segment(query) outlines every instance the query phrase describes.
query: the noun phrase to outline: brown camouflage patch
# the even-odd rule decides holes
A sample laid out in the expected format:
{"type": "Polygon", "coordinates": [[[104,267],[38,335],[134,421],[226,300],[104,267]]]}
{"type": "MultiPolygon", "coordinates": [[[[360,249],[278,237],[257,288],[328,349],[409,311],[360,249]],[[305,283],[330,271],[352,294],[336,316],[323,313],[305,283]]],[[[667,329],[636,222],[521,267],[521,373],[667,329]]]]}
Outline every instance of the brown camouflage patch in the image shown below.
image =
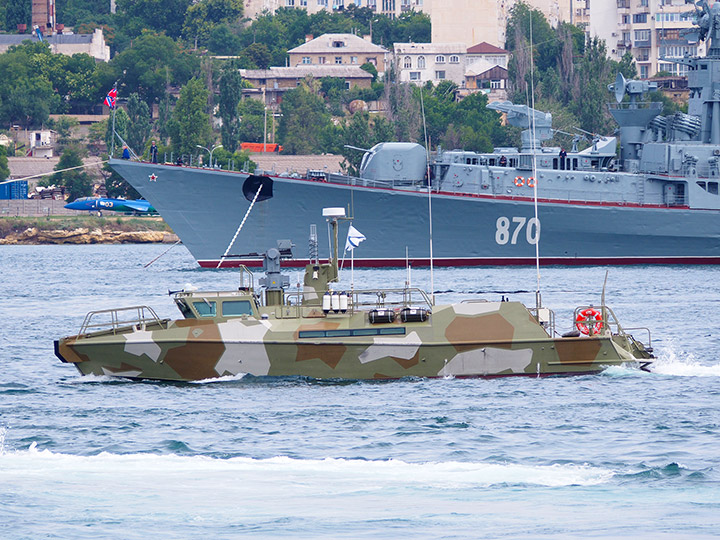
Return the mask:
{"type": "Polygon", "coordinates": [[[179,328],[192,327],[208,325],[213,325],[217,323],[213,320],[193,319],[180,319],[175,321],[175,326],[179,328]]]}
{"type": "Polygon", "coordinates": [[[406,370],[418,365],[420,352],[419,350],[412,358],[406,359],[397,358],[391,356],[391,358],[406,370]]]}
{"type": "Polygon", "coordinates": [[[188,342],[184,345],[169,349],[162,361],[171,368],[182,378],[188,380],[199,380],[213,378],[223,374],[216,373],[215,367],[220,358],[225,351],[225,346],[222,341],[217,325],[211,325],[207,328],[203,328],[203,332],[196,339],[191,331],[188,335],[188,342]]]}
{"type": "Polygon", "coordinates": [[[380,380],[393,379],[398,377],[393,377],[379,373],[375,373],[373,376],[373,379],[380,380]]]}
{"type": "MultiPolygon", "coordinates": [[[[477,317],[456,317],[448,326],[445,332],[446,339],[453,344],[458,352],[462,352],[475,349],[487,342],[502,341],[512,341],[514,333],[514,327],[501,315],[496,313],[477,317]]],[[[505,344],[494,344],[494,346],[510,348],[510,343],[505,344]]]]}
{"type": "Polygon", "coordinates": [[[87,355],[78,353],[75,348],[78,346],[77,340],[73,339],[69,340],[63,340],[58,343],[58,353],[66,363],[76,363],[89,362],[90,359],[87,355]]]}
{"type": "Polygon", "coordinates": [[[583,361],[594,362],[597,358],[602,346],[600,339],[578,338],[573,338],[560,341],[556,339],[555,344],[560,363],[567,362],[574,362],[583,361]]]}
{"type": "Polygon", "coordinates": [[[345,345],[330,344],[326,345],[320,345],[308,343],[298,345],[298,351],[296,359],[297,362],[316,359],[323,361],[327,365],[334,370],[344,355],[347,349],[345,345]]]}

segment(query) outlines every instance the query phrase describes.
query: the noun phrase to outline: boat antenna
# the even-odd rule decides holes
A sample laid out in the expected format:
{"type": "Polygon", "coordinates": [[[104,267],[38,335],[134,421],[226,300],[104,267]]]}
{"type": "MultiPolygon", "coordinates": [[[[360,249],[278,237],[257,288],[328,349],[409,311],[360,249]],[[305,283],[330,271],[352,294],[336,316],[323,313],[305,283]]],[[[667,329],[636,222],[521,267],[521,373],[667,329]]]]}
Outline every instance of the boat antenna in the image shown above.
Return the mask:
{"type": "Polygon", "coordinates": [[[540,224],[538,217],[538,180],[535,143],[536,145],[536,124],[535,113],[534,90],[534,61],[532,15],[531,10],[529,23],[530,51],[530,98],[532,113],[528,118],[531,118],[532,142],[531,146],[532,158],[532,163],[534,206],[534,215],[536,231],[535,251],[536,273],[537,286],[536,287],[536,306],[539,311],[542,304],[541,300],[540,285],[540,258],[539,254],[540,224]]]}
{"type": "Polygon", "coordinates": [[[431,195],[432,187],[432,183],[430,175],[430,166],[429,149],[426,122],[424,107],[423,88],[420,87],[421,107],[423,122],[424,135],[426,154],[426,178],[427,176],[429,219],[429,237],[430,259],[430,272],[431,300],[433,305],[435,304],[434,281],[433,250],[433,240],[432,199],[431,195]]]}

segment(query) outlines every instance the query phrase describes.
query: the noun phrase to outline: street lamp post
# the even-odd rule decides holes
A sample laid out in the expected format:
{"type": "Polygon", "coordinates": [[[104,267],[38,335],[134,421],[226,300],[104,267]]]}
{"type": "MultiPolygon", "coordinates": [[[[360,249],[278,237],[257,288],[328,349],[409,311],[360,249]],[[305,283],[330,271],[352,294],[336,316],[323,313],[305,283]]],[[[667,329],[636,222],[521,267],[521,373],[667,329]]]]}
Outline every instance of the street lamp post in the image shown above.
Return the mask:
{"type": "Polygon", "coordinates": [[[224,145],[220,144],[212,147],[212,149],[208,149],[208,148],[201,145],[196,145],[196,147],[203,149],[209,152],[209,165],[211,169],[213,165],[212,156],[212,155],[215,149],[220,148],[224,147],[222,146],[224,145]]]}

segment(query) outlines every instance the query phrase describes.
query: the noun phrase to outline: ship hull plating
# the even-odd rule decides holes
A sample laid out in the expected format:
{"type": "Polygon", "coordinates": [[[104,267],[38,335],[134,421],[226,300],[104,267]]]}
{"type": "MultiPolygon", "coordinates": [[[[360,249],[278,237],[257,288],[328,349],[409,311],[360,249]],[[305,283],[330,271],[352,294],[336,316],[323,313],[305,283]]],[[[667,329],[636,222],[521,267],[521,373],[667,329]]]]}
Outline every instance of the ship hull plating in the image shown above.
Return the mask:
{"type": "MultiPolygon", "coordinates": [[[[538,238],[540,264],[720,264],[720,211],[673,206],[551,200],[544,199],[541,182],[538,188],[538,218],[536,222],[532,189],[505,195],[432,192],[433,255],[435,265],[518,265],[534,263],[538,238]]],[[[273,176],[273,197],[254,204],[228,255],[261,253],[278,239],[287,238],[287,231],[305,231],[309,219],[329,206],[344,207],[353,219],[354,226],[368,238],[355,252],[355,266],[405,266],[406,254],[415,266],[429,263],[429,206],[427,190],[422,188],[390,189],[273,176]]],[[[251,203],[243,193],[243,185],[248,176],[242,173],[112,160],[112,166],[156,208],[201,266],[215,267],[227,249],[251,203]]],[[[328,246],[321,241],[321,256],[328,256],[328,246]]],[[[307,260],[301,257],[287,265],[304,265],[307,260]]],[[[304,246],[304,238],[290,238],[297,246],[304,246]]],[[[231,257],[222,266],[235,266],[238,262],[231,257]]]]}

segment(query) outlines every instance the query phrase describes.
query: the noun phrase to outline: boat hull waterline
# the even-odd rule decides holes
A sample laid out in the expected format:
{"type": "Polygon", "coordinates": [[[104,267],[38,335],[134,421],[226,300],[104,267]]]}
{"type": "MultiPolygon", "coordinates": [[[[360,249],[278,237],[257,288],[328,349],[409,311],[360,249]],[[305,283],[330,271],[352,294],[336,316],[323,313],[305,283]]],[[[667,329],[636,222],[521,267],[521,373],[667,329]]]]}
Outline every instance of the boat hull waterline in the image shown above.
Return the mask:
{"type": "Polygon", "coordinates": [[[137,325],[102,334],[73,336],[55,342],[55,353],[62,361],[74,364],[82,374],[173,381],[193,381],[248,374],[255,376],[297,376],[321,379],[396,379],[406,377],[471,377],[577,375],[601,372],[608,367],[622,365],[641,367],[651,355],[631,355],[634,341],[618,335],[606,335],[552,338],[520,302],[469,302],[438,307],[426,322],[403,323],[398,320],[387,324],[369,325],[366,313],[319,317],[279,319],[236,318],[218,322],[189,319],[174,321],[163,320],[140,329],[137,325]]]}

